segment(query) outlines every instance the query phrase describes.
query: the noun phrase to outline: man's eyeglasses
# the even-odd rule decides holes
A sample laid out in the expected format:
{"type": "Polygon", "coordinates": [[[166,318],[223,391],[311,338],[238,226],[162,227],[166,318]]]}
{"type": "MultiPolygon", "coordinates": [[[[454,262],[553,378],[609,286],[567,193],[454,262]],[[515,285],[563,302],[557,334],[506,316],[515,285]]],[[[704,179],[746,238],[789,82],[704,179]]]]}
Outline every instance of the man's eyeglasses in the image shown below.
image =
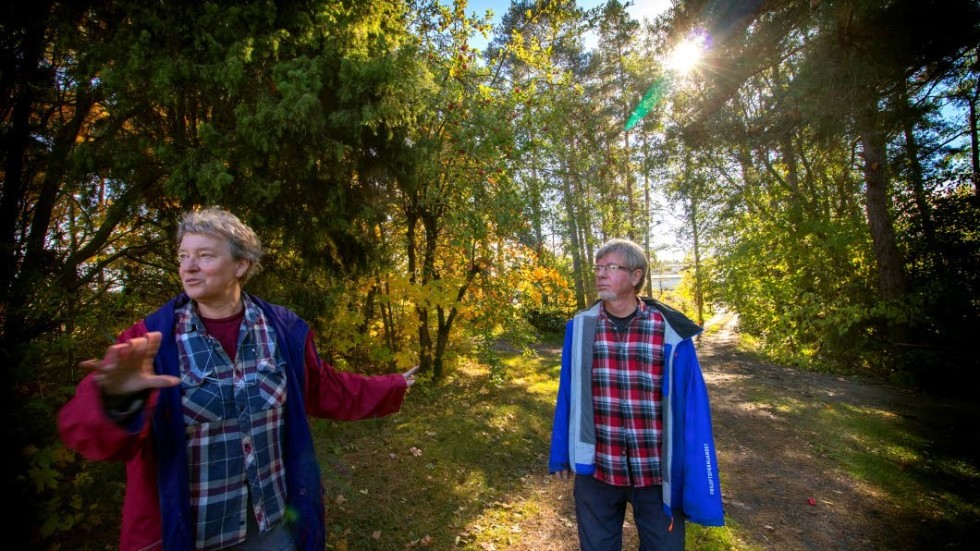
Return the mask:
{"type": "Polygon", "coordinates": [[[608,271],[611,273],[615,273],[620,271],[627,272],[631,271],[630,267],[614,264],[608,264],[604,265],[594,265],[593,268],[596,273],[601,273],[604,271],[608,271]]]}

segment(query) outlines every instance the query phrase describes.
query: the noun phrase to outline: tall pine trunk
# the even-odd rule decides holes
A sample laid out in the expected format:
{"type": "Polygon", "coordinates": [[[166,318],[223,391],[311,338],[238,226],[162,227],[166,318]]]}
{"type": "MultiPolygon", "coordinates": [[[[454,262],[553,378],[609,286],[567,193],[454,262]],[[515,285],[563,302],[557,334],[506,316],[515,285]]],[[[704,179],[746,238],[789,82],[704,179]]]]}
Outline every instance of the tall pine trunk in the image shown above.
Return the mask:
{"type": "Polygon", "coordinates": [[[901,253],[898,247],[889,209],[890,201],[888,186],[886,147],[883,135],[878,123],[878,108],[873,99],[869,99],[857,122],[864,163],[863,170],[866,189],[866,214],[878,270],[879,293],[882,299],[890,301],[902,298],[906,292],[906,281],[901,253]]]}

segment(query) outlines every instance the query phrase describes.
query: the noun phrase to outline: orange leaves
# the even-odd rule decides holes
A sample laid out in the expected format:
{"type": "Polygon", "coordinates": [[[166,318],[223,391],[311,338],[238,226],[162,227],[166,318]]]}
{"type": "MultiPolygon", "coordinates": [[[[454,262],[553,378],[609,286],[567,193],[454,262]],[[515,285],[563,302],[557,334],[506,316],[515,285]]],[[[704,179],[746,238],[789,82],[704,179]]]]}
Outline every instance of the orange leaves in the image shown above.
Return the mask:
{"type": "Polygon", "coordinates": [[[546,296],[553,302],[557,299],[561,302],[574,300],[570,297],[571,290],[566,278],[560,271],[554,268],[539,265],[535,265],[526,272],[524,291],[526,300],[529,302],[529,306],[543,302],[546,296]]]}

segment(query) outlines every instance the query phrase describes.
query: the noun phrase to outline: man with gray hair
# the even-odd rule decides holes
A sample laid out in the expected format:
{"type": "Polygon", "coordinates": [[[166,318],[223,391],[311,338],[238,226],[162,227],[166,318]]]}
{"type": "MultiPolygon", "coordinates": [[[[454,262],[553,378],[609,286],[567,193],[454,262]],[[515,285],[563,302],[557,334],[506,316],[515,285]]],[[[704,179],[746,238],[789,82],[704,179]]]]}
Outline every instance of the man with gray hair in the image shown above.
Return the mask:
{"type": "Polygon", "coordinates": [[[574,497],[580,544],[584,551],[619,551],[622,547],[622,531],[627,503],[631,504],[642,551],[683,550],[685,537],[685,519],[707,526],[723,526],[724,519],[707,392],[692,338],[702,329],[681,313],[653,299],[639,297],[649,265],[642,248],[627,239],[611,239],[596,252],[595,280],[599,301],[567,322],[548,470],[564,481],[574,473],[574,497]]]}
{"type": "Polygon", "coordinates": [[[63,441],[88,459],[126,461],[127,480],[119,547],[122,551],[153,550],[322,551],[325,546],[324,504],[320,473],[307,416],[346,420],[384,416],[399,410],[417,367],[398,375],[367,376],[337,371],[319,357],[309,325],[290,310],[243,292],[244,284],[259,268],[263,250],[257,234],[227,210],[211,208],[184,214],[178,230],[178,271],[184,290],[164,306],[124,331],[101,359],[81,362],[90,372],[79,384],[75,395],[59,412],[59,428],[63,441]]]}

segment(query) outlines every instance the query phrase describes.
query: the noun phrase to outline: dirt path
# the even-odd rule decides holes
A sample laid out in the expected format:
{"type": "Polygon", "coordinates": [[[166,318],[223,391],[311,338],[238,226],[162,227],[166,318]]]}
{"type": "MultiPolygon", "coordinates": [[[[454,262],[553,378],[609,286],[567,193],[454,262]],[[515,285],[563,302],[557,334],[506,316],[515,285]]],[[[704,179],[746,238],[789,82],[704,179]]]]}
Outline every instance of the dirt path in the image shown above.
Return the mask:
{"type": "MultiPolygon", "coordinates": [[[[760,363],[735,351],[736,317],[729,315],[713,320],[716,328],[708,332],[699,345],[699,355],[709,389],[726,513],[744,538],[738,547],[774,550],[899,550],[926,548],[916,535],[923,518],[908,519],[869,485],[846,475],[829,454],[821,453],[820,443],[794,422],[793,415],[757,405],[749,397],[761,394],[804,403],[877,408],[936,429],[950,414],[940,402],[930,402],[892,388],[835,376],[801,371],[760,363]]],[[[578,549],[570,483],[561,483],[544,476],[530,484],[550,507],[522,525],[522,543],[509,549],[565,551],[578,549]]],[[[628,516],[624,549],[636,549],[636,535],[628,516]]],[[[928,548],[944,548],[943,542],[932,541],[928,548]]]]}
{"type": "Polygon", "coordinates": [[[906,549],[908,544],[897,538],[902,532],[892,521],[897,515],[874,489],[841,473],[833,463],[833,459],[814,452],[818,443],[778,411],[753,405],[746,397],[754,393],[776,394],[803,401],[844,402],[857,406],[870,406],[900,410],[913,407],[913,397],[897,393],[894,389],[862,383],[840,377],[807,372],[759,363],[743,357],[735,351],[734,316],[730,316],[721,329],[705,338],[699,352],[711,397],[715,433],[727,512],[754,545],[779,550],[876,549],[906,549]]]}

